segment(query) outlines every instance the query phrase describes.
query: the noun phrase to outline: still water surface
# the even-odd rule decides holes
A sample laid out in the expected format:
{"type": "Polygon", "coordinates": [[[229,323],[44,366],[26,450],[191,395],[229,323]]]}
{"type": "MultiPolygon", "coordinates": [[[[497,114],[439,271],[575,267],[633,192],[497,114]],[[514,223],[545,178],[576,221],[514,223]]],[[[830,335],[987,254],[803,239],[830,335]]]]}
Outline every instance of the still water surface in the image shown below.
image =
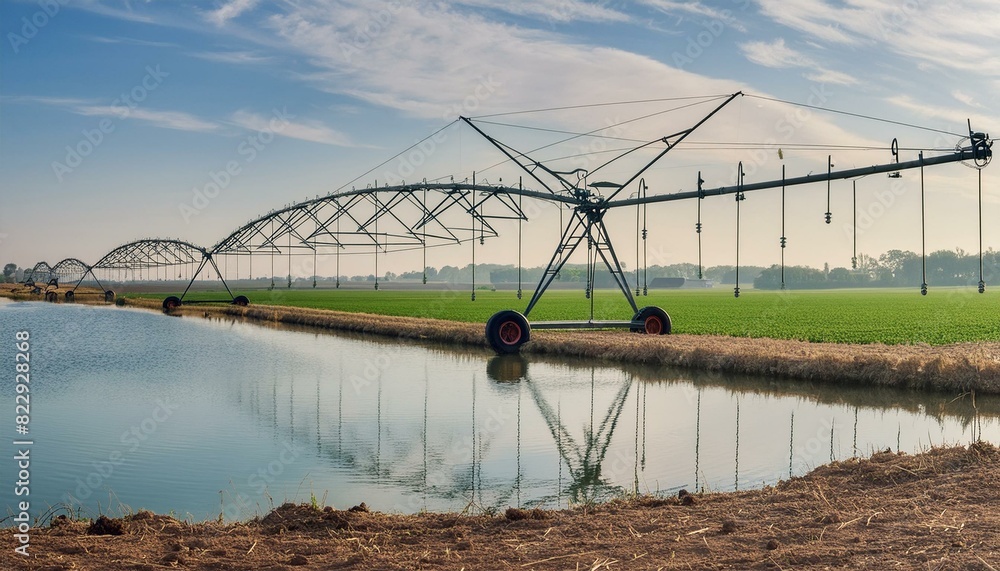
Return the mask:
{"type": "MultiPolygon", "coordinates": [[[[342,509],[364,501],[375,510],[397,512],[483,510],[520,506],[561,507],[633,492],[673,494],[680,488],[716,491],[760,487],[831,461],[887,448],[912,452],[931,445],[1000,439],[1000,400],[872,389],[852,389],[652,368],[530,358],[501,360],[483,352],[280,329],[230,321],[181,318],[122,308],[0,302],[0,363],[12,370],[15,331],[31,333],[31,495],[33,516],[51,506],[74,505],[88,514],[143,508],[203,521],[223,514],[230,520],[251,518],[285,501],[316,501],[342,509]]],[[[4,388],[7,460],[0,465],[0,500],[8,513],[15,507],[14,420],[13,374],[4,388]]]]}

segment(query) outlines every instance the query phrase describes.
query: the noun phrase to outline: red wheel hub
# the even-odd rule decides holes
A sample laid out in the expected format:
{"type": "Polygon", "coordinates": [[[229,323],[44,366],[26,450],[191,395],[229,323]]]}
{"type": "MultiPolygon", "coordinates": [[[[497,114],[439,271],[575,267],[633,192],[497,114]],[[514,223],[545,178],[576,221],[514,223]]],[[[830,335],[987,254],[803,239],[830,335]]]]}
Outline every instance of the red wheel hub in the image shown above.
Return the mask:
{"type": "Polygon", "coordinates": [[[659,317],[655,316],[647,317],[644,323],[645,333],[652,335],[659,335],[662,331],[663,325],[659,317]]]}
{"type": "Polygon", "coordinates": [[[500,325],[499,332],[500,341],[508,345],[515,345],[521,340],[523,332],[520,326],[515,321],[506,321],[500,325]]]}

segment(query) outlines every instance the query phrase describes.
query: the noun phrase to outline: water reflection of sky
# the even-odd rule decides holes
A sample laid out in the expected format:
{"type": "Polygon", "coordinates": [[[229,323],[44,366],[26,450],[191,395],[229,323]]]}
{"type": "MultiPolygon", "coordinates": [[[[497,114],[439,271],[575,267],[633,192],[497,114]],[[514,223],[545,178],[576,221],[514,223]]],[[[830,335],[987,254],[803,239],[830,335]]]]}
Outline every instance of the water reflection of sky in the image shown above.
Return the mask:
{"type": "MultiPolygon", "coordinates": [[[[673,494],[680,488],[718,490],[762,486],[829,461],[886,448],[913,452],[934,444],[968,442],[978,435],[997,442],[1000,401],[951,395],[835,387],[660,369],[513,358],[499,360],[486,353],[285,330],[231,322],[172,318],[155,313],[112,308],[20,303],[0,305],[1,339],[13,340],[16,329],[32,332],[32,508],[36,516],[47,506],[77,501],[89,512],[116,510],[120,504],[201,519],[217,517],[221,510],[231,519],[251,517],[285,501],[320,501],[342,508],[364,501],[377,510],[405,512],[500,508],[514,505],[556,507],[635,491],[673,494]]],[[[0,496],[9,509],[15,504],[12,487],[3,487],[0,496]]],[[[13,344],[4,342],[1,362],[13,362],[13,344]]]]}

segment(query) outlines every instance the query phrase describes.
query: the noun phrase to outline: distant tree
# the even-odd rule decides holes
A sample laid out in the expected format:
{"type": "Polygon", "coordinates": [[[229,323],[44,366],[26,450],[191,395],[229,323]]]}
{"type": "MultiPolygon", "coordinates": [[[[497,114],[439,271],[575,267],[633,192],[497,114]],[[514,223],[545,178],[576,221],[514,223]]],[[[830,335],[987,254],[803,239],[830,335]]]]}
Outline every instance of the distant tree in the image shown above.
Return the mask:
{"type": "Polygon", "coordinates": [[[852,276],[852,272],[846,268],[842,267],[837,267],[829,270],[827,277],[827,281],[830,282],[830,287],[837,286],[843,287],[851,284],[854,280],[852,276]]]}
{"type": "MultiPolygon", "coordinates": [[[[813,289],[829,287],[826,274],[821,270],[805,266],[785,266],[784,271],[786,287],[790,289],[813,289]]],[[[753,281],[754,287],[760,289],[779,289],[781,282],[781,268],[777,264],[761,271],[753,281]]]]}
{"type": "Polygon", "coordinates": [[[18,268],[17,264],[13,263],[9,263],[4,266],[3,271],[4,281],[9,282],[13,280],[18,268]]]}
{"type": "Polygon", "coordinates": [[[894,249],[886,252],[879,256],[879,265],[884,269],[891,281],[896,281],[902,278],[902,274],[905,264],[912,263],[910,262],[918,256],[913,252],[894,249]]]}
{"type": "Polygon", "coordinates": [[[879,263],[877,259],[863,253],[857,255],[857,266],[856,270],[861,273],[868,276],[869,280],[875,280],[880,269],[879,263]]]}

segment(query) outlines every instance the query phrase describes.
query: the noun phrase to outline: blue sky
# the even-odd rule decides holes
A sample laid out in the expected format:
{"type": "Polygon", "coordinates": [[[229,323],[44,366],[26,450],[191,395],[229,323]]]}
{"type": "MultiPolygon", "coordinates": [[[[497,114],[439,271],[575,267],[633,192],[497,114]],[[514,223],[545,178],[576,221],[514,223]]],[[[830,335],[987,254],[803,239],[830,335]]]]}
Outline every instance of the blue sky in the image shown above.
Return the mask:
{"type": "MultiPolygon", "coordinates": [[[[869,115],[961,134],[969,117],[977,130],[998,131],[1000,13],[992,1],[744,0],[714,2],[538,0],[534,2],[325,0],[175,2],[148,0],[31,0],[0,3],[0,195],[0,260],[26,266],[75,256],[91,264],[115,246],[141,237],[174,237],[209,246],[251,218],[288,203],[395,173],[391,166],[357,178],[458,116],[621,101],[742,92],[869,115]],[[183,207],[233,163],[237,167],[218,195],[192,215],[183,207]]],[[[792,175],[825,169],[827,153],[842,167],[889,161],[888,142],[898,136],[904,159],[915,158],[916,149],[954,148],[960,137],[742,97],[697,133],[696,141],[761,142],[757,148],[720,147],[673,153],[649,177],[654,193],[690,189],[699,169],[710,185],[730,184],[737,161],[755,166],[747,181],[778,178],[783,163],[792,175]],[[774,147],[791,149],[779,160],[774,147]]],[[[850,182],[834,183],[836,224],[822,224],[826,187],[799,188],[789,199],[789,263],[850,265],[851,237],[842,224],[851,217],[850,182]]],[[[950,164],[927,172],[928,249],[976,248],[975,170],[950,164]]],[[[892,248],[919,250],[919,177],[907,173],[890,204],[874,205],[890,188],[888,179],[859,181],[859,211],[873,216],[862,236],[860,250],[874,255],[892,248]]],[[[695,262],[693,204],[673,203],[649,209],[657,224],[651,236],[655,263],[695,262]]],[[[777,194],[767,190],[745,202],[742,261],[767,266],[777,261],[777,194]]],[[[412,177],[464,176],[501,158],[456,124],[439,152],[412,177]]],[[[513,123],[584,132],[665,108],[663,103],[510,117],[513,123]]],[[[722,200],[705,202],[707,265],[732,263],[734,206],[722,200]]],[[[628,126],[624,137],[650,140],[688,126],[709,108],[700,107],[628,126]]],[[[528,233],[539,241],[525,262],[543,264],[555,242],[554,218],[550,211],[529,223],[528,233]]],[[[993,169],[984,170],[988,246],[1000,245],[1000,194],[993,169]]],[[[541,133],[491,126],[495,133],[517,147],[532,148],[547,141],[541,133]]],[[[509,240],[481,252],[483,261],[514,263],[509,240]]],[[[431,265],[468,263],[466,251],[436,252],[431,265]]],[[[412,258],[396,255],[382,267],[402,272],[420,267],[412,258]]],[[[610,219],[624,237],[635,231],[631,213],[610,219]]],[[[508,168],[494,176],[518,176],[508,168]]]]}

